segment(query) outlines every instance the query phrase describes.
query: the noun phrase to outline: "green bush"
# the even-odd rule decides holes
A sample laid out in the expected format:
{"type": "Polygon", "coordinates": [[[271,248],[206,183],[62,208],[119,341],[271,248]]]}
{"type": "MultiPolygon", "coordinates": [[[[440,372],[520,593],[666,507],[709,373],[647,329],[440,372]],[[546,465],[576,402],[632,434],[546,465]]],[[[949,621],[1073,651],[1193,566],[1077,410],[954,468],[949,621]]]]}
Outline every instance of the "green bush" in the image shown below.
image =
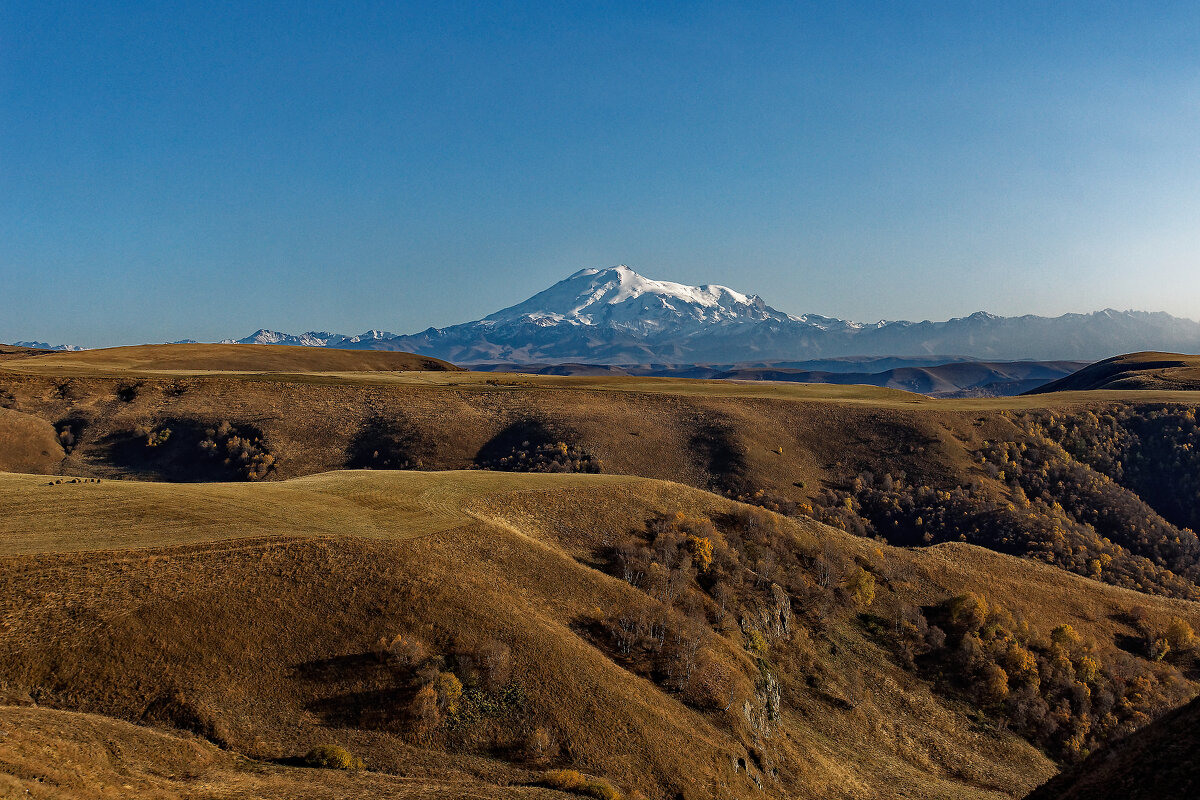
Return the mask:
{"type": "Polygon", "coordinates": [[[304,761],[308,767],[347,770],[358,770],[363,768],[364,764],[361,759],[354,756],[344,748],[334,745],[320,745],[312,748],[306,755],[304,761]]]}

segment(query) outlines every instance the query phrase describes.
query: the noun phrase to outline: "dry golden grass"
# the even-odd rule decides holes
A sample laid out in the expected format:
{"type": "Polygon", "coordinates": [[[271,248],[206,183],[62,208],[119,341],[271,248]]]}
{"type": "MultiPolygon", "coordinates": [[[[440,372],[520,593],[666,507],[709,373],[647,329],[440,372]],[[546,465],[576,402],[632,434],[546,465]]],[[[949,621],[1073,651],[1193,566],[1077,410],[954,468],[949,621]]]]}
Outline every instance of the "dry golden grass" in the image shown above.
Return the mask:
{"type": "Polygon", "coordinates": [[[514,391],[545,390],[655,394],[689,397],[736,398],[863,404],[887,408],[921,407],[962,411],[1016,409],[1150,399],[1143,390],[1153,390],[1153,400],[1200,401],[1197,356],[1158,353],[1131,354],[1097,364],[1049,387],[1063,387],[1053,399],[1022,397],[996,398],[934,399],[900,390],[862,385],[804,384],[789,382],[684,379],[629,376],[561,376],[514,373],[470,373],[439,359],[398,352],[259,345],[174,344],[133,346],[74,352],[47,352],[4,346],[0,351],[3,368],[18,373],[70,377],[117,377],[219,376],[232,379],[324,385],[392,386],[429,385],[480,391],[514,391]],[[1105,380],[1100,383],[1072,380],[1111,363],[1129,380],[1105,380]]]}
{"type": "MultiPolygon", "coordinates": [[[[578,621],[634,590],[588,565],[603,542],[661,512],[720,515],[731,502],[678,484],[618,477],[484,473],[341,472],[270,484],[169,485],[126,482],[50,485],[36,475],[0,477],[0,504],[17,513],[7,518],[0,567],[0,681],[11,692],[34,692],[43,704],[140,721],[153,700],[177,692],[235,752],[258,758],[298,757],[315,744],[335,741],[406,784],[369,783],[395,778],[320,775],[308,797],[391,791],[439,775],[468,795],[506,796],[504,786],[536,784],[538,773],[488,758],[424,750],[383,731],[340,722],[339,709],[361,693],[377,690],[368,649],[381,636],[404,632],[435,643],[472,635],[506,641],[539,719],[559,735],[571,767],[654,797],[762,796],[736,759],[751,763],[748,732],[738,713],[698,712],[656,686],[621,669],[580,634],[578,621]]],[[[1017,797],[1055,772],[1052,764],[1028,744],[1008,734],[982,729],[901,668],[847,620],[830,630],[829,674],[847,676],[848,708],[802,692],[787,708],[772,740],[755,743],[780,771],[778,779],[760,772],[767,796],[977,798],[1017,797]]],[[[1182,613],[1200,624],[1194,605],[1148,598],[963,545],[916,551],[880,548],[808,521],[783,521],[799,535],[889,563],[894,600],[925,601],[973,589],[1028,613],[1040,626],[1070,622],[1086,633],[1110,642],[1123,609],[1142,604],[1155,616],[1182,613]]],[[[311,780],[283,768],[216,760],[212,796],[267,796],[311,780]]],[[[77,736],[59,725],[59,745],[19,744],[29,752],[58,746],[66,755],[41,767],[51,769],[108,769],[88,742],[107,735],[121,741],[151,734],[122,726],[77,736]]],[[[145,774],[177,774],[178,740],[142,745],[145,774]]],[[[727,659],[743,659],[740,646],[724,645],[727,659]]],[[[21,781],[27,768],[5,767],[21,781]]]]}
{"type": "Polygon", "coordinates": [[[1038,393],[1074,390],[1122,390],[1195,391],[1200,388],[1200,356],[1194,355],[1154,352],[1140,352],[1120,356],[1099,362],[1039,389],[1038,393]]]}
{"type": "MultiPolygon", "coordinates": [[[[170,484],[104,480],[96,483],[68,477],[60,484],[39,476],[0,473],[0,556],[24,554],[151,548],[243,538],[347,535],[366,538],[405,539],[433,534],[469,523],[474,515],[466,506],[488,502],[494,496],[531,490],[529,475],[483,471],[442,472],[378,471],[370,473],[335,472],[275,483],[170,484]]],[[[584,475],[546,475],[536,485],[538,489],[563,488],[581,492],[594,487],[630,486],[644,481],[626,476],[584,475]]]]}
{"type": "Polygon", "coordinates": [[[48,422],[35,416],[24,414],[5,408],[0,408],[0,470],[42,473],[49,473],[54,471],[65,455],[52,425],[48,422]]]}
{"type": "MultiPolygon", "coordinates": [[[[286,478],[344,467],[367,427],[379,421],[421,434],[427,468],[449,469],[469,467],[481,448],[510,425],[530,418],[564,430],[578,444],[604,462],[604,471],[637,474],[706,487],[713,475],[694,442],[715,432],[744,453],[747,482],[801,500],[830,475],[832,465],[866,456],[861,442],[869,440],[893,447],[937,441],[945,469],[969,469],[969,461],[950,440],[969,438],[978,417],[995,421],[1004,410],[1098,406],[1112,402],[1200,402],[1200,392],[1079,392],[1001,399],[939,400],[873,387],[779,384],[640,378],[582,378],[453,372],[327,372],[277,373],[147,370],[148,359],[116,359],[111,351],[41,355],[0,364],[0,401],[16,412],[38,418],[21,422],[29,430],[74,418],[86,423],[79,446],[64,460],[56,448],[38,447],[40,462],[0,460],[0,468],[106,477],[129,475],[153,479],[155,472],[113,462],[112,438],[179,419],[203,426],[227,420],[261,429],[276,460],[275,476],[286,478]],[[809,491],[797,491],[796,482],[807,483],[809,491]]],[[[375,357],[368,353],[263,346],[271,358],[310,358],[323,353],[341,357],[375,357]]],[[[254,352],[253,346],[231,346],[238,354],[254,352]]]]}
{"type": "Polygon", "coordinates": [[[0,344],[0,361],[26,357],[45,353],[45,351],[38,350],[30,348],[0,344]]]}
{"type": "MultiPolygon", "coordinates": [[[[142,465],[125,463],[114,457],[114,442],[141,429],[184,423],[205,428],[223,420],[260,429],[275,460],[275,477],[286,478],[349,466],[357,449],[372,450],[368,434],[374,424],[406,434],[416,442],[425,468],[460,469],[471,466],[483,447],[530,419],[548,427],[602,461],[604,471],[672,480],[704,488],[722,477],[721,450],[735,454],[744,464],[742,481],[799,500],[807,497],[844,464],[884,452],[934,443],[939,457],[924,459],[947,471],[972,468],[969,457],[953,439],[971,436],[979,413],[959,406],[967,401],[940,402],[875,388],[745,384],[634,379],[629,382],[539,378],[537,384],[495,385],[496,376],[433,372],[378,375],[366,383],[353,376],[248,376],[152,378],[64,378],[0,371],[0,391],[12,394],[11,409],[32,417],[30,426],[75,419],[85,424],[77,447],[46,472],[105,477],[163,477],[142,465]]],[[[995,420],[1003,405],[981,415],[995,420]]]]}
{"type": "Polygon", "coordinates": [[[190,374],[202,372],[375,372],[441,370],[458,371],[457,367],[439,359],[400,352],[259,345],[170,344],[130,346],[73,352],[56,352],[32,351],[10,354],[4,360],[6,368],[18,371],[60,375],[143,373],[190,374]]]}
{"type": "Polygon", "coordinates": [[[142,727],[107,717],[41,708],[0,707],[0,797],[36,800],[105,800],[136,797],[157,800],[273,800],[284,797],[317,800],[358,800],[366,797],[405,800],[479,798],[544,799],[563,797],[557,793],[535,787],[499,785],[447,769],[440,775],[398,776],[369,772],[349,773],[315,769],[301,769],[253,760],[223,750],[197,737],[142,727]]]}
{"type": "MultiPolygon", "coordinates": [[[[241,363],[222,375],[136,353],[121,361],[111,352],[78,360],[17,356],[0,365],[0,442],[0,468],[63,474],[0,476],[0,690],[61,708],[147,723],[155,702],[182,696],[191,720],[247,759],[295,758],[317,744],[337,742],[387,775],[301,777],[289,768],[244,760],[219,762],[205,793],[169,782],[136,785],[149,796],[290,796],[338,797],[428,790],[428,796],[550,796],[536,785],[540,771],[489,750],[450,753],[421,746],[353,716],[388,687],[369,652],[376,641],[402,632],[444,649],[463,639],[494,638],[508,644],[538,723],[556,732],[563,755],[556,763],[659,798],[745,797],[776,796],[815,798],[997,798],[1018,796],[1054,773],[1055,765],[1023,740],[972,721],[962,706],[939,697],[846,618],[831,622],[820,643],[825,692],[795,691],[771,740],[756,739],[738,712],[699,711],[611,661],[586,634],[587,621],[635,591],[595,567],[601,548],[661,513],[720,516],[732,503],[699,489],[731,478],[802,501],[833,477],[866,468],[937,478],[984,477],[970,452],[981,441],[1014,435],[1004,409],[1092,405],[1124,397],[1200,402],[1200,394],[1086,392],[1022,398],[940,401],[876,388],[624,378],[565,378],[447,372],[346,372],[363,365],[272,374],[241,363]],[[161,477],[152,466],[117,460],[118,443],[147,428],[213,426],[224,420],[259,430],[278,467],[265,483],[151,483],[110,477],[161,477]],[[533,475],[466,470],[483,450],[533,419],[602,461],[607,475],[533,475]],[[376,425],[409,437],[427,467],[447,472],[336,471],[379,442],[365,437],[376,425]],[[78,445],[64,457],[52,424],[82,424],[78,445]],[[71,484],[72,475],[104,480],[71,484]]],[[[1040,633],[1066,621],[1109,651],[1134,632],[1124,620],[1136,605],[1156,624],[1178,615],[1200,626],[1196,605],[1133,593],[962,544],[911,551],[885,547],[803,520],[787,520],[785,530],[881,566],[880,604],[929,604],[971,590],[1023,613],[1040,633]]],[[[2,764],[23,789],[36,753],[61,748],[65,766],[109,788],[111,775],[175,775],[179,737],[152,740],[138,766],[115,768],[93,742],[152,734],[109,721],[79,724],[80,738],[46,711],[44,738],[8,742],[27,749],[2,764]]],[[[731,639],[718,645],[720,659],[754,671],[744,650],[731,639]]],[[[288,357],[321,351],[269,348],[288,357]]]]}

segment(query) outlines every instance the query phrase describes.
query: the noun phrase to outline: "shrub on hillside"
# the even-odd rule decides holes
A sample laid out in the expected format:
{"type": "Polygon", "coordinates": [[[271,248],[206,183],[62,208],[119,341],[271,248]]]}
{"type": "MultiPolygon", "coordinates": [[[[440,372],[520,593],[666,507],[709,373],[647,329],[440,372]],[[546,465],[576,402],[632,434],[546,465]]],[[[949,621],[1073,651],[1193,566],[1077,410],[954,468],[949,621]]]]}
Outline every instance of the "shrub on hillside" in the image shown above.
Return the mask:
{"type": "Polygon", "coordinates": [[[164,427],[146,431],[146,443],[147,447],[158,447],[167,443],[170,439],[172,431],[169,427],[164,427]]]}
{"type": "Polygon", "coordinates": [[[1194,649],[1196,640],[1194,632],[1190,624],[1186,620],[1176,617],[1171,619],[1165,632],[1165,637],[1173,650],[1177,652],[1184,652],[1194,649]]]}
{"type": "Polygon", "coordinates": [[[401,413],[392,412],[387,415],[378,415],[368,419],[356,433],[347,448],[346,467],[352,469],[377,469],[400,470],[421,469],[436,452],[435,444],[421,426],[413,422],[401,413]]]}
{"type": "Polygon", "coordinates": [[[463,695],[463,685],[457,676],[451,672],[442,672],[437,676],[432,685],[435,690],[439,709],[444,715],[452,716],[457,713],[459,701],[463,695]]]}
{"type": "Polygon", "coordinates": [[[426,648],[420,640],[412,636],[398,634],[393,637],[384,636],[373,645],[372,652],[379,661],[392,664],[401,667],[411,667],[422,663],[426,658],[426,648]]]}
{"type": "Polygon", "coordinates": [[[876,583],[873,575],[865,569],[859,567],[851,576],[847,583],[846,590],[848,595],[856,605],[863,608],[868,607],[874,602],[876,591],[876,583]]]}
{"type": "Polygon", "coordinates": [[[558,752],[558,746],[556,738],[550,729],[541,725],[537,725],[528,732],[522,747],[522,753],[526,760],[535,763],[544,763],[555,757],[558,752]]]}
{"type": "Polygon", "coordinates": [[[308,767],[347,770],[359,770],[365,768],[362,760],[354,756],[347,750],[337,745],[318,745],[310,750],[304,757],[304,762],[308,767]]]}
{"type": "MultiPolygon", "coordinates": [[[[766,509],[770,511],[787,515],[793,515],[802,507],[796,503],[777,493],[760,488],[756,490],[730,494],[731,497],[741,503],[766,509]]],[[[812,508],[805,504],[804,508],[812,508]]]]}
{"type": "Polygon", "coordinates": [[[369,649],[379,664],[387,667],[392,687],[386,694],[394,699],[392,703],[374,704],[359,711],[359,724],[400,732],[425,745],[434,744],[465,749],[522,751],[527,734],[534,725],[522,686],[512,681],[511,653],[508,647],[495,639],[460,639],[441,651],[409,633],[381,636],[369,649]]]}
{"type": "Polygon", "coordinates": [[[563,769],[547,771],[542,777],[541,784],[549,788],[582,795],[600,800],[621,800],[621,794],[608,782],[602,779],[589,777],[575,770],[563,769]]]}
{"type": "Polygon", "coordinates": [[[1138,616],[1135,622],[1140,634],[1144,654],[1153,661],[1161,661],[1170,656],[1172,661],[1191,652],[1197,647],[1195,635],[1190,623],[1178,617],[1172,618],[1165,628],[1154,626],[1145,616],[1138,616]]]}
{"type": "Polygon", "coordinates": [[[80,417],[74,416],[56,422],[57,437],[64,450],[68,454],[72,453],[79,445],[82,434],[88,424],[86,420],[80,417]]]}

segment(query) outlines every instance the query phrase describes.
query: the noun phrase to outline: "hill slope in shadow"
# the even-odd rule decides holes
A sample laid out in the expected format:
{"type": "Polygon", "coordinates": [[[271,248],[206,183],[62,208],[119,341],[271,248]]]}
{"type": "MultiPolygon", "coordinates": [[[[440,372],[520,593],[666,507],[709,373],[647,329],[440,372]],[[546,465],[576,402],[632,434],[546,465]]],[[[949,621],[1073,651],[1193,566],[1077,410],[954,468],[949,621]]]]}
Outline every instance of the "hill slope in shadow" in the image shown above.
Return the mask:
{"type": "Polygon", "coordinates": [[[1193,701],[1125,738],[1117,741],[1091,755],[1087,760],[1057,776],[1027,796],[1026,800],[1160,800],[1164,798],[1187,798],[1200,796],[1200,712],[1200,701],[1193,701]]]}
{"type": "Polygon", "coordinates": [[[1163,390],[1194,391],[1200,389],[1200,356],[1157,352],[1140,352],[1110,358],[1085,367],[1077,372],[1032,390],[1030,394],[1072,391],[1118,390],[1163,390]]]}

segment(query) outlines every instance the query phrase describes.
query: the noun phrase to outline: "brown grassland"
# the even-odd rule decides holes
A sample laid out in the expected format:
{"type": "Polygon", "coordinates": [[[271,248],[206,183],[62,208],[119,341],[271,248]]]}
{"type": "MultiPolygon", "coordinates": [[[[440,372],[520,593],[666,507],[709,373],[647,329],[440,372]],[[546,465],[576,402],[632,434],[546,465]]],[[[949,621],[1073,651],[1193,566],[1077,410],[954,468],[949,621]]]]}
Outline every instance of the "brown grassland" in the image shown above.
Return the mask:
{"type": "Polygon", "coordinates": [[[197,346],[177,357],[138,348],[51,355],[0,354],[0,660],[0,792],[33,797],[561,797],[573,794],[675,797],[1020,798],[1059,770],[1066,735],[1085,726],[1124,731],[1197,693],[1194,655],[1144,653],[1145,638],[1178,622],[1200,626],[1200,608],[1156,541],[1100,544],[1105,521],[1072,516],[1076,473],[1115,510],[1155,516],[1147,535],[1179,536],[1186,521],[1148,507],[1123,483],[1150,432],[1089,461],[1098,439],[1131,423],[1106,408],[1200,404],[1200,393],[1100,392],[985,400],[935,401],[898,391],[858,387],[415,371],[412,361],[376,361],[374,352],[312,358],[304,350],[272,363],[197,346]],[[918,548],[888,545],[911,525],[900,512],[924,484],[935,500],[954,486],[1001,509],[1019,490],[1065,534],[1066,550],[986,549],[941,532],[918,548]],[[1093,700],[1046,695],[1068,729],[1029,739],[1006,704],[973,682],[995,664],[968,651],[969,641],[1037,653],[1048,687],[1050,662],[1063,659],[1093,700]],[[330,743],[364,760],[364,771],[305,768],[305,752],[330,743]],[[904,620],[940,621],[958,650],[906,639],[904,620]],[[957,623],[952,598],[986,597],[980,624],[957,623]],[[1117,565],[1089,573],[1094,543],[1117,565]],[[645,579],[627,573],[641,559],[654,560],[645,579]],[[1096,709],[1118,687],[1109,721],[1096,709]]]}
{"type": "MultiPolygon", "coordinates": [[[[376,773],[503,786],[533,785],[531,765],[427,748],[356,716],[364,700],[386,706],[391,687],[369,654],[378,638],[403,633],[434,643],[490,636],[509,645],[533,714],[557,739],[566,763],[650,795],[754,794],[754,778],[781,794],[815,797],[1002,797],[1031,787],[1055,771],[1050,760],[1014,735],[974,722],[965,706],[939,696],[903,669],[847,615],[832,615],[820,633],[822,689],[795,693],[771,737],[754,734],[739,712],[694,709],[669,692],[624,671],[580,631],[581,620],[633,591],[627,584],[590,566],[598,544],[665,508],[718,517],[731,501],[674,484],[620,477],[374,471],[333,473],[271,485],[161,485],[119,481],[50,485],[38,476],[11,475],[0,478],[0,497],[7,514],[3,536],[3,680],[13,695],[45,706],[190,729],[261,765],[296,756],[322,741],[340,742],[366,759],[376,773]],[[158,520],[146,513],[166,500],[174,509],[158,520]]],[[[891,577],[874,605],[927,604],[970,590],[982,591],[1045,628],[1066,622],[1111,649],[1129,609],[1141,605],[1157,616],[1183,615],[1200,625],[1200,612],[1185,601],[1152,598],[961,544],[913,550],[887,548],[803,520],[782,523],[861,559],[879,559],[879,571],[891,577]]],[[[239,792],[278,791],[296,778],[234,758],[196,759],[200,778],[239,792]]],[[[718,644],[723,656],[751,674],[734,633],[718,644]]],[[[163,748],[212,754],[208,746],[159,734],[163,748]]],[[[145,745],[132,770],[159,771],[153,746],[145,745]]],[[[66,730],[47,710],[37,724],[66,730]]],[[[47,764],[27,774],[53,781],[47,764]]]]}
{"type": "Polygon", "coordinates": [[[1037,389],[1038,393],[1100,389],[1113,390],[1129,389],[1184,390],[1194,391],[1200,388],[1200,356],[1157,352],[1141,352],[1116,357],[1099,362],[1037,389]]]}

